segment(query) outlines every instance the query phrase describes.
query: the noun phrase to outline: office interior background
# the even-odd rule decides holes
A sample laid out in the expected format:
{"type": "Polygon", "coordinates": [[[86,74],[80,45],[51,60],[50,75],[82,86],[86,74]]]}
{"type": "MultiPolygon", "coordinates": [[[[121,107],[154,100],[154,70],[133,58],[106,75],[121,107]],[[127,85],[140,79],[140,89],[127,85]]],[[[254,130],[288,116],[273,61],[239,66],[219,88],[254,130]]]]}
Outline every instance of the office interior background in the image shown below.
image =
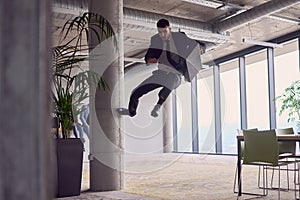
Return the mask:
{"type": "MultiPolygon", "coordinates": [[[[279,103],[272,100],[294,81],[299,80],[299,62],[300,30],[299,26],[300,0],[227,0],[121,0],[119,1],[109,1],[122,8],[122,14],[118,15],[121,29],[122,43],[124,50],[124,69],[125,91],[123,106],[127,106],[129,93],[140,81],[150,73],[149,69],[140,67],[144,65],[143,57],[149,45],[150,37],[157,32],[155,24],[159,18],[168,18],[174,31],[182,31],[192,38],[206,42],[208,51],[202,56],[203,67],[197,79],[191,83],[183,83],[172,95],[172,120],[173,152],[224,154],[236,154],[236,129],[256,128],[265,129],[295,126],[286,122],[287,115],[278,116],[279,103]]],[[[0,183],[0,198],[15,194],[13,188],[25,194],[24,199],[51,199],[44,198],[52,183],[49,171],[52,167],[50,152],[49,138],[43,133],[50,129],[48,102],[50,98],[49,88],[51,69],[47,67],[50,59],[47,50],[57,43],[58,30],[64,22],[89,10],[89,1],[79,0],[56,0],[52,1],[42,0],[29,0],[21,2],[14,0],[0,2],[1,13],[0,46],[1,66],[0,70],[1,80],[0,94],[1,106],[1,133],[6,135],[0,142],[0,148],[3,152],[1,164],[0,183]]],[[[125,125],[122,129],[124,136],[126,152],[130,154],[145,154],[163,152],[163,126],[165,122],[163,116],[154,119],[149,116],[149,110],[156,103],[157,93],[144,96],[136,118],[123,118],[125,125]]],[[[102,7],[108,5],[107,1],[101,0],[102,7]]]]}
{"type": "MultiPolygon", "coordinates": [[[[143,65],[143,57],[149,44],[150,37],[157,32],[155,25],[156,20],[164,17],[170,20],[172,30],[185,32],[191,38],[203,41],[207,44],[207,51],[202,57],[204,69],[200,71],[197,81],[192,83],[184,82],[173,94],[172,100],[173,108],[173,152],[180,152],[223,154],[236,154],[236,129],[258,128],[262,129],[279,128],[292,126],[296,128],[294,123],[287,123],[287,114],[279,115],[280,102],[275,102],[274,98],[283,93],[284,89],[299,78],[299,1],[226,1],[204,0],[144,1],[123,0],[124,53],[125,89],[125,100],[122,106],[127,107],[129,95],[136,85],[148,76],[151,70],[143,65]],[[259,42],[269,41],[272,46],[265,46],[259,42]]],[[[142,98],[136,117],[131,119],[126,118],[124,127],[125,139],[125,148],[127,152],[141,154],[163,151],[162,127],[164,123],[162,116],[157,119],[151,119],[149,113],[156,101],[157,93],[153,92],[142,98]]],[[[58,1],[53,2],[54,39],[59,32],[59,25],[65,20],[87,11],[88,5],[86,1],[58,1]]]]}

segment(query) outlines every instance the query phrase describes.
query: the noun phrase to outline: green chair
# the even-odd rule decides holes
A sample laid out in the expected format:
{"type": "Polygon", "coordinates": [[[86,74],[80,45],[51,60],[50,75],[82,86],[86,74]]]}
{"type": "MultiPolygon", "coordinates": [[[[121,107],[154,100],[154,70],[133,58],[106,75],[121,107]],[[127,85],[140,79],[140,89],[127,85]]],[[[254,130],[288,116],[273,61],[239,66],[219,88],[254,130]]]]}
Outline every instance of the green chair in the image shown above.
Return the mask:
{"type": "MultiPolygon", "coordinates": [[[[296,142],[278,142],[279,150],[279,159],[284,159],[281,161],[286,162],[289,164],[295,164],[296,152],[296,142]]],[[[294,134],[294,132],[293,128],[283,128],[281,129],[275,129],[276,135],[285,135],[294,134]]],[[[290,189],[289,184],[289,171],[295,171],[296,168],[289,169],[289,165],[286,165],[286,168],[281,170],[285,170],[287,174],[287,190],[289,190],[290,189]]],[[[273,180],[274,172],[275,168],[272,168],[273,172],[272,170],[271,188],[273,188],[273,180]]]]}
{"type": "MultiPolygon", "coordinates": [[[[294,178],[295,190],[295,194],[296,199],[300,199],[298,198],[300,197],[300,186],[297,190],[295,185],[299,185],[299,178],[300,180],[299,173],[299,155],[296,155],[296,142],[279,142],[279,147],[280,157],[286,160],[286,161],[290,163],[293,162],[294,164],[294,168],[291,169],[287,167],[285,170],[287,171],[287,178],[289,179],[289,175],[288,172],[290,171],[294,171],[294,178]],[[296,197],[297,195],[297,191],[299,193],[298,195],[299,197],[296,197]]],[[[281,129],[277,129],[275,130],[277,135],[284,135],[291,134],[295,134],[293,128],[285,128],[281,129]]],[[[286,189],[290,189],[288,184],[288,188],[286,189]]],[[[289,180],[288,179],[288,182],[289,184],[289,180]]]]}
{"type": "MultiPolygon", "coordinates": [[[[241,166],[248,165],[263,166],[263,169],[268,166],[273,167],[277,167],[279,172],[278,187],[278,199],[280,199],[280,167],[288,164],[285,162],[281,162],[279,158],[279,148],[275,130],[261,131],[247,130],[243,131],[245,145],[244,150],[244,158],[241,166]]],[[[263,170],[263,194],[245,193],[248,194],[252,194],[262,196],[266,196],[268,193],[268,189],[267,170],[263,170]]]]}
{"type": "MultiPolygon", "coordinates": [[[[279,159],[284,162],[287,162],[287,164],[294,164],[294,166],[296,166],[295,159],[296,146],[296,142],[278,142],[279,150],[279,159]]],[[[276,135],[283,135],[294,134],[293,128],[285,128],[281,129],[275,129],[276,135]]],[[[286,171],[287,175],[286,174],[287,180],[287,188],[280,188],[283,190],[290,190],[289,181],[289,171],[295,171],[295,167],[291,169],[289,169],[289,165],[286,165],[286,168],[282,168],[281,170],[286,171]]],[[[274,171],[278,168],[270,167],[266,167],[265,170],[271,169],[272,170],[271,187],[268,189],[279,189],[274,187],[273,188],[273,183],[274,171]]],[[[259,185],[260,188],[263,188],[261,187],[263,186],[259,185]]]]}
{"type": "MultiPolygon", "coordinates": [[[[237,189],[236,191],[237,174],[237,169],[238,171],[237,167],[236,167],[234,179],[234,183],[233,190],[234,193],[238,193],[237,189]]],[[[243,131],[245,130],[249,130],[249,131],[253,130],[255,131],[259,130],[256,128],[252,128],[254,129],[237,129],[237,134],[239,135],[243,135],[243,131]]],[[[241,141],[241,158],[243,161],[244,147],[244,143],[245,142],[241,141]]],[[[258,183],[259,181],[259,174],[258,176],[258,183]]]]}
{"type": "MultiPolygon", "coordinates": [[[[278,142],[279,148],[279,157],[282,158],[294,158],[296,153],[296,142],[278,142]]],[[[275,129],[276,134],[279,135],[285,135],[294,134],[294,132],[293,128],[285,128],[281,129],[275,129]]]]}

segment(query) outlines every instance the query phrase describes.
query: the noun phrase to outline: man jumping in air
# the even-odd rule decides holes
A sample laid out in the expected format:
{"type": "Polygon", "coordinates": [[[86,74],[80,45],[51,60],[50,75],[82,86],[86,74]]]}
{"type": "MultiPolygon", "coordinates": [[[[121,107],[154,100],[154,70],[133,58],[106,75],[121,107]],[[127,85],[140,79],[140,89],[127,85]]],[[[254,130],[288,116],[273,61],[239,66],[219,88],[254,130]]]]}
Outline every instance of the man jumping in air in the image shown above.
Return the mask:
{"type": "Polygon", "coordinates": [[[156,117],[158,116],[161,106],[165,101],[172,91],[178,87],[181,83],[182,76],[187,77],[188,75],[186,60],[186,55],[188,55],[195,47],[199,48],[200,53],[200,48],[195,41],[196,40],[191,39],[181,32],[172,32],[170,25],[168,20],[164,19],[160,19],[157,23],[158,34],[151,37],[151,42],[150,46],[147,51],[145,58],[146,64],[153,64],[158,63],[158,69],[152,72],[152,75],[145,80],[136,87],[131,94],[128,109],[122,108],[118,108],[117,111],[122,115],[128,115],[131,117],[135,116],[140,97],[158,88],[162,88],[161,89],[158,95],[158,100],[156,104],[151,112],[151,116],[156,117]]]}

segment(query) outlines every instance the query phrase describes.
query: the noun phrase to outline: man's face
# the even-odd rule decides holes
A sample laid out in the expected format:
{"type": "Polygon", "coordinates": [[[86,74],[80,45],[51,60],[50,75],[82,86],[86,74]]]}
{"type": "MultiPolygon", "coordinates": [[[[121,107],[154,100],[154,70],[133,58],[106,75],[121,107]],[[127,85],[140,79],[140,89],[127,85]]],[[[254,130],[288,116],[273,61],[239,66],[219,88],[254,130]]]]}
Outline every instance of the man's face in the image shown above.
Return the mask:
{"type": "Polygon", "coordinates": [[[158,30],[159,36],[160,36],[162,40],[169,40],[171,35],[171,28],[168,26],[164,28],[157,28],[158,30]]]}
{"type": "Polygon", "coordinates": [[[200,48],[200,53],[201,55],[205,53],[205,49],[201,47],[200,48]]]}

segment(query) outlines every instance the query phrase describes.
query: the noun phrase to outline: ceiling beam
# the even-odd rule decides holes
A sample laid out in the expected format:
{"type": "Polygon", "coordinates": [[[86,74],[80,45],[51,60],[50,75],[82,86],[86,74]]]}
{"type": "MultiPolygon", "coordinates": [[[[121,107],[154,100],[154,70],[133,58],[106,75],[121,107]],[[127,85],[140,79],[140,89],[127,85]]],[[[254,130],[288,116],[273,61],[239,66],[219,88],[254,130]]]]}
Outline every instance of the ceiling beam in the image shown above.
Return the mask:
{"type": "Polygon", "coordinates": [[[285,1],[279,0],[272,0],[260,5],[259,5],[239,14],[228,19],[220,22],[216,22],[214,26],[214,32],[218,33],[219,32],[223,32],[233,28],[237,28],[240,26],[250,22],[275,13],[276,12],[280,11],[296,4],[300,3],[300,0],[283,0],[285,1]]]}

